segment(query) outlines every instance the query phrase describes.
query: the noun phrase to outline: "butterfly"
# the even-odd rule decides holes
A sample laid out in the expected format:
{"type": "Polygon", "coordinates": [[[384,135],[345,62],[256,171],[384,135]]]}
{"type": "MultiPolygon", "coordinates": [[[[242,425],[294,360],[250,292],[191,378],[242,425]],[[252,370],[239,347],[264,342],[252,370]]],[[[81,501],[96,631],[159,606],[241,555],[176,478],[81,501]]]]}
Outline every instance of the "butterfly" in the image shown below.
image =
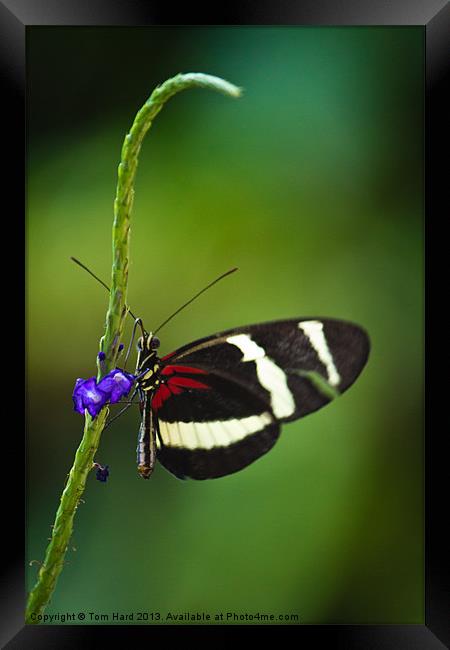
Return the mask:
{"type": "Polygon", "coordinates": [[[345,321],[332,319],[307,318],[283,320],[235,328],[194,341],[163,357],[157,356],[160,340],[141,326],[142,334],[138,341],[137,376],[136,389],[139,394],[142,418],[137,447],[138,471],[143,478],[149,478],[157,461],[178,478],[205,479],[218,478],[241,470],[268,452],[278,440],[282,424],[301,418],[317,410],[345,391],[354,383],[367,361],[370,347],[368,335],[360,326],[345,321]]]}
{"type": "MultiPolygon", "coordinates": [[[[177,314],[220,280],[238,270],[234,268],[215,279],[168,317],[153,333],[146,331],[141,320],[127,309],[134,322],[132,341],[137,327],[141,329],[135,376],[118,369],[108,374],[96,387],[95,376],[87,380],[77,380],[74,396],[75,409],[83,413],[86,395],[94,416],[109,397],[111,402],[117,402],[120,394],[126,395],[131,385],[135,383],[134,395],[138,392],[142,418],[138,436],[137,455],[138,471],[143,478],[149,479],[157,461],[178,478],[207,479],[218,478],[241,470],[268,452],[278,439],[282,424],[301,418],[319,409],[347,390],[359,376],[367,361],[370,349],[369,337],[362,327],[346,321],[328,318],[303,318],[283,320],[234,328],[192,342],[160,358],[157,351],[161,342],[155,334],[177,314]],[[113,400],[111,385],[117,392],[113,400]]],[[[72,257],[73,261],[84,269],[109,291],[109,287],[84,264],[72,257]]],[[[125,365],[131,349],[131,342],[126,356],[125,365]]]]}

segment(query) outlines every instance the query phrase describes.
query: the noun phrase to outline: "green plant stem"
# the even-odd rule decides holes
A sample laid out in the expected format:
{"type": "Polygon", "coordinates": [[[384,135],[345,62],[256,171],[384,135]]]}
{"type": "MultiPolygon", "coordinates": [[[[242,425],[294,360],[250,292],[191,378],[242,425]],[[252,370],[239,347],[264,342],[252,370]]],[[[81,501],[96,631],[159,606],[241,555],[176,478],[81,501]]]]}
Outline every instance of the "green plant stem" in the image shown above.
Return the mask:
{"type": "MultiPolygon", "coordinates": [[[[97,359],[98,368],[97,381],[115,367],[127,309],[126,304],[128,278],[130,227],[130,218],[133,204],[134,184],[138,163],[138,157],[143,140],[154,119],[170,97],[183,90],[195,87],[208,88],[232,97],[240,97],[241,89],[220,78],[200,73],[177,74],[156,88],[137,114],[131,129],[124,139],[118,171],[117,189],[114,205],[114,218],[112,236],[112,273],[110,297],[106,320],[105,333],[100,340],[100,350],[106,354],[102,363],[97,359]]],[[[85,489],[87,478],[93,464],[108,413],[107,405],[94,420],[86,411],[84,433],[62,494],[44,561],[39,571],[36,585],[29,594],[25,617],[27,623],[39,623],[42,614],[51,598],[64,564],[65,555],[71,538],[75,513],[85,489]]]]}

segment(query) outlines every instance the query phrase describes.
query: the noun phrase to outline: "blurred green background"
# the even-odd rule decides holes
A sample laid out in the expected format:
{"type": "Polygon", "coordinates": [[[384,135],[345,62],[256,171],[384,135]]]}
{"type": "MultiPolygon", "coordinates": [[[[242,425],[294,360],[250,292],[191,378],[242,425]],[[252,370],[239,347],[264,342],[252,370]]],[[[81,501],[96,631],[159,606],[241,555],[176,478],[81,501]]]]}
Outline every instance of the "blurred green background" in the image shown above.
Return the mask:
{"type": "MultiPolygon", "coordinates": [[[[216,275],[237,264],[240,270],[177,317],[161,333],[163,354],[199,337],[239,325],[298,316],[328,316],[356,321],[366,328],[372,340],[372,357],[358,381],[345,396],[307,418],[285,426],[275,449],[242,472],[212,482],[180,482],[159,466],[149,483],[138,477],[134,460],[140,409],[132,408],[104,433],[96,460],[110,465],[110,481],[104,486],[91,477],[77,513],[72,547],[48,612],[161,612],[216,612],[298,614],[301,623],[423,623],[423,509],[422,487],[423,353],[423,197],[422,152],[423,28],[168,27],[144,28],[35,28],[28,29],[27,274],[28,327],[27,560],[42,560],[62,488],[82,433],[83,418],[72,410],[71,394],[76,377],[92,377],[108,299],[106,292],[68,259],[77,256],[108,282],[110,277],[112,208],[121,144],[137,110],[157,84],[179,72],[198,71],[219,75],[246,89],[242,99],[234,100],[203,90],[191,90],[169,101],[147,136],[140,157],[132,225],[129,304],[151,329],[216,275]]],[[[38,566],[27,567],[29,589],[35,582],[38,566]]]]}

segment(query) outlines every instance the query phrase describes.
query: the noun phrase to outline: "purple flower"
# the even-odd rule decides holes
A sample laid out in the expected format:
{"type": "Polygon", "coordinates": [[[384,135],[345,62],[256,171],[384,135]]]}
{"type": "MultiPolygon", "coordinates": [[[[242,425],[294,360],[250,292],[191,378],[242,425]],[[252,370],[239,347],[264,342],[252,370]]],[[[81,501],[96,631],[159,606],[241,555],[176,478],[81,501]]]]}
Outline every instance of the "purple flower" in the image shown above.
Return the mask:
{"type": "Polygon", "coordinates": [[[94,463],[94,467],[96,468],[96,479],[102,482],[106,482],[109,475],[109,467],[108,465],[102,466],[102,465],[98,463],[94,463]]]}
{"type": "Polygon", "coordinates": [[[108,400],[108,394],[101,391],[96,383],[95,377],[92,377],[86,380],[78,379],[77,378],[73,394],[74,409],[83,415],[86,408],[91,416],[94,417],[98,414],[108,400]]]}
{"type": "Polygon", "coordinates": [[[108,393],[110,403],[117,403],[123,396],[127,396],[135,380],[135,376],[132,374],[119,369],[115,369],[103,378],[98,385],[98,388],[102,391],[108,393]]]}
{"type": "Polygon", "coordinates": [[[73,394],[74,409],[83,415],[86,408],[92,417],[96,417],[106,403],[115,403],[120,401],[121,397],[128,394],[135,380],[135,376],[120,369],[115,369],[109,373],[97,384],[95,376],[85,380],[77,378],[73,394]]]}

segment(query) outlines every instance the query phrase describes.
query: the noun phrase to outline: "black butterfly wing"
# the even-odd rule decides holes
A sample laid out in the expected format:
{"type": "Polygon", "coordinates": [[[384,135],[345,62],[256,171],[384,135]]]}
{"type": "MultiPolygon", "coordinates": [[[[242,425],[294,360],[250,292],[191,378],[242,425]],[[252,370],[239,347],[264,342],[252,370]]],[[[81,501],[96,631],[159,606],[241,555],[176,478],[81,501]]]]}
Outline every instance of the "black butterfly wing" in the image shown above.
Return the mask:
{"type": "Polygon", "coordinates": [[[172,374],[168,384],[171,395],[161,404],[156,403],[158,438],[157,458],[171,472],[180,478],[206,479],[219,477],[239,471],[264,454],[275,444],[279,434],[279,426],[268,405],[248,387],[210,372],[201,376],[201,383],[198,374],[190,375],[187,370],[172,374]],[[189,379],[208,388],[176,386],[183,379],[189,379]]]}
{"type": "Polygon", "coordinates": [[[265,453],[272,447],[279,435],[279,422],[295,420],[318,409],[343,392],[353,383],[366,363],[370,346],[367,334],[359,326],[339,320],[310,318],[301,320],[295,319],[248,326],[225,331],[186,345],[162,360],[164,367],[162,372],[167,382],[163,391],[155,395],[152,405],[159,421],[159,438],[158,459],[170,471],[179,477],[214,478],[238,471],[265,453]]]}

